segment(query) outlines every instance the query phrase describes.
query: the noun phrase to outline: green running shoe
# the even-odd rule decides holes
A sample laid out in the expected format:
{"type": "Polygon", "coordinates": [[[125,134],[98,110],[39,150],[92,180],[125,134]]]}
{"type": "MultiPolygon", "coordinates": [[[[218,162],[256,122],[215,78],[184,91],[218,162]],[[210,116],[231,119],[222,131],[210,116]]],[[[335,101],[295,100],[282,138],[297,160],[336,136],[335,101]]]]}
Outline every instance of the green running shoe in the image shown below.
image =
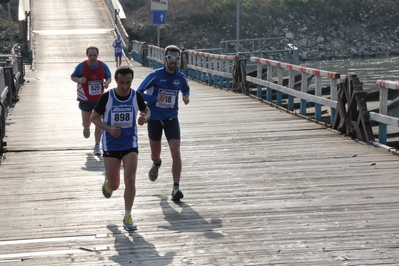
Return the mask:
{"type": "Polygon", "coordinates": [[[103,184],[102,188],[102,192],[105,198],[110,198],[112,196],[112,192],[113,192],[106,184],[107,178],[106,178],[103,184]]]}
{"type": "Polygon", "coordinates": [[[123,221],[123,225],[124,229],[128,231],[132,231],[137,230],[137,227],[133,222],[131,215],[125,215],[123,221]]]}

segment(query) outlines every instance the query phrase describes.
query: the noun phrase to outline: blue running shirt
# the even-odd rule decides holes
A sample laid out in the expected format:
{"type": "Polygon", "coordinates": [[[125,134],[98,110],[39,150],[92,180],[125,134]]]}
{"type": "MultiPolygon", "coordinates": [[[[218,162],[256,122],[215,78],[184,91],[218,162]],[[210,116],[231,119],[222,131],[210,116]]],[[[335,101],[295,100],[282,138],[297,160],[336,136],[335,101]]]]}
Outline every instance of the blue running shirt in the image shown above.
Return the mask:
{"type": "Polygon", "coordinates": [[[118,99],[115,95],[114,89],[109,90],[109,95],[104,114],[103,115],[103,121],[107,124],[113,126],[121,126],[121,135],[117,138],[114,137],[109,133],[103,130],[102,131],[102,146],[104,151],[114,151],[125,150],[138,147],[137,128],[136,122],[138,110],[139,110],[137,100],[136,92],[132,89],[129,99],[122,101],[118,99]]]}
{"type": "Polygon", "coordinates": [[[178,118],[178,109],[179,91],[185,96],[189,96],[190,90],[185,74],[179,71],[176,71],[172,74],[166,72],[164,68],[160,68],[150,73],[143,81],[137,90],[137,91],[141,93],[151,112],[151,116],[150,119],[155,120],[165,120],[171,118],[178,118]],[[167,98],[162,102],[157,102],[158,95],[163,92],[165,92],[167,98]]]}

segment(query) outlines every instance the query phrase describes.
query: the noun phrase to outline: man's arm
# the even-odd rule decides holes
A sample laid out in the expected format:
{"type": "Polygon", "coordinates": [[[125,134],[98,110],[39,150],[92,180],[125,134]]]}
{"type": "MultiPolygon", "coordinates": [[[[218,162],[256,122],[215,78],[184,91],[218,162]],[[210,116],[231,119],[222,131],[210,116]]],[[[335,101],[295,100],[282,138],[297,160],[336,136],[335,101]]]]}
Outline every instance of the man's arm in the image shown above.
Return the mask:
{"type": "Polygon", "coordinates": [[[71,80],[79,84],[85,84],[87,78],[81,77],[83,70],[83,64],[81,63],[79,63],[76,67],[74,71],[71,75],[71,80]]]}
{"type": "Polygon", "coordinates": [[[110,83],[111,83],[112,79],[111,76],[109,79],[108,77],[104,83],[104,88],[107,89],[108,88],[110,83]]]}
{"type": "Polygon", "coordinates": [[[103,122],[102,118],[101,117],[102,115],[93,110],[92,114],[91,115],[91,122],[101,129],[111,134],[115,138],[120,136],[121,132],[121,127],[119,126],[111,126],[103,122]]]}
{"type": "Polygon", "coordinates": [[[140,111],[138,121],[137,121],[139,125],[143,125],[145,123],[149,120],[151,115],[150,110],[147,106],[141,93],[140,92],[136,92],[136,97],[138,106],[140,111]]]}
{"type": "Polygon", "coordinates": [[[183,100],[185,104],[185,105],[189,104],[190,100],[189,98],[190,94],[190,89],[188,83],[187,78],[185,78],[185,82],[183,83],[183,87],[181,91],[183,96],[183,100]]]}
{"type": "Polygon", "coordinates": [[[105,82],[103,84],[104,88],[107,89],[109,85],[112,81],[112,78],[110,70],[108,66],[108,65],[103,62],[102,62],[104,70],[105,80],[105,82]]]}
{"type": "Polygon", "coordinates": [[[145,93],[145,91],[152,87],[155,79],[155,76],[149,74],[143,81],[140,85],[137,90],[143,97],[146,102],[149,103],[155,104],[158,100],[158,95],[150,95],[145,93]]]}
{"type": "Polygon", "coordinates": [[[71,80],[79,84],[85,84],[86,80],[86,78],[84,77],[72,77],[71,80]]]}

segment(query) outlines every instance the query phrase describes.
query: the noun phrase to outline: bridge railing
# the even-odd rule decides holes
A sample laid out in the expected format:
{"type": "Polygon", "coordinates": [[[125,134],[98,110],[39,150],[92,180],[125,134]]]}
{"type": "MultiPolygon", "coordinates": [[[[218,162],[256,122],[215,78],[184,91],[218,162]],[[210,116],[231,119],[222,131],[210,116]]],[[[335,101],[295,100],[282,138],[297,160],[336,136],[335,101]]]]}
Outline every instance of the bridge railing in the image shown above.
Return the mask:
{"type": "Polygon", "coordinates": [[[163,66],[164,50],[165,49],[154,45],[148,45],[148,52],[147,56],[148,64],[149,67],[158,68],[162,66],[163,66]]]}
{"type": "Polygon", "coordinates": [[[388,110],[388,90],[399,90],[399,82],[395,81],[381,80],[377,80],[376,85],[379,89],[380,93],[379,100],[379,113],[371,112],[369,114],[371,120],[379,123],[379,132],[378,134],[380,143],[385,144],[387,143],[387,135],[388,137],[387,127],[388,125],[392,126],[399,127],[399,118],[389,115],[388,110]]]}
{"type": "MultiPolygon", "coordinates": [[[[22,60],[22,56],[19,54],[9,54],[5,55],[3,53],[0,57],[0,154],[2,153],[6,144],[3,140],[5,136],[6,118],[9,108],[13,106],[18,100],[18,96],[19,90],[23,84],[25,72],[24,67],[22,60]]],[[[15,45],[12,50],[14,53],[18,52],[15,45]]]]}
{"type": "Polygon", "coordinates": [[[341,77],[339,73],[326,71],[315,69],[302,67],[297,65],[255,57],[251,57],[250,61],[257,63],[257,77],[246,76],[246,80],[257,85],[257,97],[262,98],[262,89],[266,87],[265,99],[271,102],[273,99],[273,90],[277,92],[276,99],[276,104],[282,107],[284,94],[288,95],[286,107],[291,111],[295,110],[294,103],[295,98],[300,99],[299,106],[299,113],[302,115],[307,115],[308,109],[308,102],[314,103],[314,116],[315,120],[321,120],[322,116],[322,106],[326,106],[330,108],[331,122],[332,123],[337,105],[337,84],[341,77]],[[329,92],[323,92],[323,84],[329,84],[325,88],[329,88],[329,92]],[[309,94],[309,89],[311,85],[314,89],[314,94],[309,94]],[[300,75],[300,82],[296,82],[296,76],[300,75]],[[323,94],[328,94],[331,98],[323,97],[323,94]],[[284,76],[288,76],[288,84],[286,79],[284,82],[284,76]],[[310,83],[314,78],[314,84],[310,83]],[[264,78],[264,71],[266,74],[266,78],[264,78]],[[264,70],[266,65],[266,73],[264,70]]]}
{"type": "Polygon", "coordinates": [[[218,87],[223,87],[231,90],[232,76],[232,71],[236,57],[237,56],[229,55],[212,54],[210,53],[200,52],[192,50],[187,50],[182,53],[183,57],[182,56],[183,62],[187,63],[185,67],[181,69],[188,76],[201,82],[218,87]]]}

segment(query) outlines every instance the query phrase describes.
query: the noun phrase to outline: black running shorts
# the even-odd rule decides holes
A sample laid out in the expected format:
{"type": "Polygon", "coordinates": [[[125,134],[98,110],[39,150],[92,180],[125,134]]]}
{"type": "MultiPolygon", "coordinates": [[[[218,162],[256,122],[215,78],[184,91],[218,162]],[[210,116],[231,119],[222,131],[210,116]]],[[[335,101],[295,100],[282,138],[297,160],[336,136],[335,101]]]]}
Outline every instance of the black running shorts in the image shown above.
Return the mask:
{"type": "Polygon", "coordinates": [[[127,150],[117,151],[104,151],[103,153],[103,157],[110,157],[114,158],[121,159],[126,155],[132,152],[136,152],[138,155],[138,147],[134,148],[128,149],[127,150]]]}
{"type": "Polygon", "coordinates": [[[97,103],[98,102],[87,101],[89,102],[84,102],[80,101],[79,104],[79,109],[82,111],[87,112],[91,112],[95,107],[97,103]]]}
{"type": "Polygon", "coordinates": [[[181,136],[180,135],[180,129],[179,120],[176,118],[169,118],[171,119],[163,120],[152,120],[150,119],[147,124],[149,138],[154,141],[159,141],[161,140],[163,131],[165,132],[165,136],[167,140],[176,139],[180,140],[181,136]]]}

